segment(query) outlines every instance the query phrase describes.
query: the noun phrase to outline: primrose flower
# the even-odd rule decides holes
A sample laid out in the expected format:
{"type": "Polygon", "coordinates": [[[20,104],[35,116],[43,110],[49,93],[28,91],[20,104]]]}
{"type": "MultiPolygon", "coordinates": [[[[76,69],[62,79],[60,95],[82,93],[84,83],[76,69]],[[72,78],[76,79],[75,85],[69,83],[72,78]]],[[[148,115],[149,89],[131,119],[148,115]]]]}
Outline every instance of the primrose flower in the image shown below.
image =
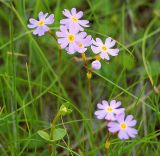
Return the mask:
{"type": "Polygon", "coordinates": [[[84,20],[80,19],[83,17],[83,12],[81,11],[77,12],[76,8],[72,8],[71,11],[70,11],[66,9],[63,11],[64,16],[68,17],[66,19],[62,19],[60,22],[60,24],[66,25],[68,29],[71,25],[72,28],[75,28],[81,31],[85,30],[82,28],[85,27],[89,27],[89,22],[88,20],[84,20]]]}
{"type": "Polygon", "coordinates": [[[92,62],[92,67],[93,69],[98,70],[101,68],[101,64],[99,60],[96,60],[92,62]]]}
{"type": "Polygon", "coordinates": [[[56,35],[59,39],[58,38],[58,43],[59,43],[62,49],[66,49],[67,50],[69,54],[71,54],[75,53],[77,48],[78,48],[78,46],[76,42],[78,37],[78,29],[69,29],[65,26],[60,25],[62,26],[60,26],[60,31],[55,33],[57,34],[56,35]]]}
{"type": "Polygon", "coordinates": [[[88,49],[86,48],[92,44],[92,39],[91,35],[87,35],[87,33],[86,32],[83,32],[79,33],[79,34],[76,41],[77,45],[78,45],[76,50],[78,51],[76,52],[83,53],[88,49]]]}
{"type": "Polygon", "coordinates": [[[121,103],[120,101],[116,102],[115,100],[111,100],[110,105],[107,101],[103,100],[101,105],[101,103],[96,104],[98,105],[97,106],[99,110],[96,111],[95,114],[96,115],[98,119],[104,119],[113,121],[116,120],[116,115],[123,113],[124,113],[125,109],[123,108],[119,108],[121,104],[121,103]]]}
{"type": "Polygon", "coordinates": [[[109,55],[113,56],[117,56],[119,52],[119,49],[112,49],[113,45],[114,46],[116,42],[114,39],[113,41],[111,37],[110,37],[106,38],[105,43],[104,44],[100,38],[96,38],[96,41],[93,40],[93,45],[91,47],[92,51],[96,54],[100,53],[101,60],[102,59],[110,60],[110,59],[109,55]]]}
{"type": "Polygon", "coordinates": [[[137,130],[134,128],[132,128],[136,125],[137,121],[133,119],[133,116],[132,115],[128,115],[125,119],[125,114],[121,114],[117,116],[117,121],[115,122],[109,122],[107,126],[109,127],[109,131],[113,133],[118,132],[118,136],[121,140],[125,140],[131,138],[135,138],[137,134],[137,130]]]}
{"type": "Polygon", "coordinates": [[[49,30],[49,27],[46,25],[49,25],[53,23],[54,21],[54,15],[52,14],[48,16],[48,13],[45,13],[45,14],[42,12],[40,12],[39,15],[39,19],[38,21],[32,18],[29,19],[30,24],[28,24],[28,28],[35,28],[35,30],[33,32],[34,35],[42,36],[43,35],[49,30]]]}

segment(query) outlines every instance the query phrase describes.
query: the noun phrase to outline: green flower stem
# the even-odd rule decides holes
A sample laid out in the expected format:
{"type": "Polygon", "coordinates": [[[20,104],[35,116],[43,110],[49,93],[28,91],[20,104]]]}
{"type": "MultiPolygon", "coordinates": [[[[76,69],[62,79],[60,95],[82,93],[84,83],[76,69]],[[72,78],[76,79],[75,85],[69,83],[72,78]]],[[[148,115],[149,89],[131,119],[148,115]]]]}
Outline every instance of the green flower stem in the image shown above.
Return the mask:
{"type": "Polygon", "coordinates": [[[106,156],[110,155],[109,154],[110,141],[109,140],[110,136],[109,138],[109,132],[107,130],[107,137],[105,146],[106,148],[106,156]]]}
{"type": "Polygon", "coordinates": [[[59,118],[60,118],[61,114],[61,112],[59,110],[57,114],[55,117],[52,122],[51,127],[50,138],[52,141],[53,137],[53,132],[55,128],[56,125],[55,125],[59,118]]]}

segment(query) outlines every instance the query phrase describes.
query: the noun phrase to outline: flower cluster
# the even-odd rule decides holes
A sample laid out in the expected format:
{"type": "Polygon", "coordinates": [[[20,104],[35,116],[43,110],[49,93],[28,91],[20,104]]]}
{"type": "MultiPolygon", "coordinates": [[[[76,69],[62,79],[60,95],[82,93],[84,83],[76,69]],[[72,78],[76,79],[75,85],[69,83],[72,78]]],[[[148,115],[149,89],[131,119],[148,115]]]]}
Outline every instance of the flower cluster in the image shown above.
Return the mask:
{"type": "Polygon", "coordinates": [[[58,43],[60,44],[61,48],[66,50],[69,54],[72,54],[76,52],[83,53],[87,50],[87,46],[88,48],[92,43],[92,39],[91,35],[87,35],[87,33],[83,31],[85,27],[89,27],[89,22],[88,20],[84,20],[80,19],[83,17],[83,13],[82,11],[76,12],[78,11],[74,8],[72,8],[71,11],[65,9],[63,12],[63,13],[66,18],[67,19],[62,19],[60,22],[61,26],[60,27],[60,31],[56,32],[56,36],[58,37],[58,43]]]}
{"type": "Polygon", "coordinates": [[[120,108],[121,104],[121,102],[119,101],[111,100],[109,104],[107,101],[103,100],[102,103],[98,103],[97,106],[99,110],[96,111],[95,114],[96,115],[98,119],[106,119],[108,122],[108,124],[107,124],[109,132],[114,133],[118,132],[118,137],[123,140],[125,140],[131,138],[135,138],[137,134],[137,130],[134,128],[132,128],[136,125],[136,121],[131,114],[125,117],[125,110],[124,108],[120,108]]]}
{"type": "MultiPolygon", "coordinates": [[[[66,50],[68,54],[73,54],[76,52],[81,53],[85,53],[90,46],[92,50],[95,55],[96,56],[92,58],[94,59],[95,57],[95,60],[91,63],[92,69],[98,70],[101,68],[101,64],[100,60],[110,60],[110,59],[109,55],[113,56],[117,56],[119,52],[119,49],[115,49],[113,48],[117,42],[110,37],[106,38],[105,42],[104,44],[100,38],[93,39],[92,36],[87,34],[84,30],[84,28],[89,27],[89,21],[87,20],[82,19],[83,15],[83,11],[77,11],[76,8],[72,8],[71,11],[70,11],[66,9],[62,12],[63,14],[66,18],[61,20],[60,23],[60,30],[55,33],[58,39],[58,45],[59,43],[61,48],[66,50]]],[[[34,28],[33,34],[36,35],[41,36],[43,35],[50,30],[48,26],[46,26],[54,23],[54,16],[52,13],[49,17],[47,13],[40,12],[39,15],[39,19],[38,21],[32,18],[29,19],[30,24],[28,24],[28,28],[34,28]]]]}

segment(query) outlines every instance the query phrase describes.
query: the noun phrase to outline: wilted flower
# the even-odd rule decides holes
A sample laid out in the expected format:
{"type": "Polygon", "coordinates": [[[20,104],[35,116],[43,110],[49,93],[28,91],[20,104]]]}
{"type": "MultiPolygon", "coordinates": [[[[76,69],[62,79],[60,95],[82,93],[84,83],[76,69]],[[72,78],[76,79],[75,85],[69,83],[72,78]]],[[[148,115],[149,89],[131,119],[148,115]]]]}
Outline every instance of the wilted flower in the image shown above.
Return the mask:
{"type": "Polygon", "coordinates": [[[100,38],[96,38],[96,41],[93,40],[93,45],[91,47],[92,51],[96,54],[100,53],[100,57],[103,59],[109,60],[110,59],[109,57],[109,53],[111,56],[115,56],[118,55],[119,51],[119,49],[112,49],[113,45],[114,46],[116,42],[114,39],[113,41],[111,37],[108,37],[105,42],[105,45],[100,38]]]}
{"type": "Polygon", "coordinates": [[[48,13],[45,13],[45,14],[42,12],[40,12],[39,15],[39,19],[38,21],[32,18],[29,19],[30,24],[28,24],[28,28],[35,28],[35,30],[33,32],[34,35],[36,35],[40,36],[45,35],[43,34],[49,30],[49,27],[46,25],[52,24],[54,21],[54,15],[52,14],[48,16],[48,13]]]}
{"type": "Polygon", "coordinates": [[[68,18],[66,19],[62,19],[60,22],[60,24],[63,24],[67,26],[68,29],[71,25],[71,27],[79,30],[82,31],[84,30],[83,27],[89,27],[88,23],[90,22],[87,20],[81,20],[81,19],[83,16],[83,12],[81,11],[77,12],[76,9],[77,8],[72,8],[71,11],[70,11],[66,9],[63,11],[63,14],[68,18]]]}
{"type": "Polygon", "coordinates": [[[78,45],[76,50],[78,51],[76,52],[82,53],[86,51],[88,46],[90,46],[92,43],[92,39],[91,35],[87,35],[87,33],[86,32],[83,32],[79,33],[76,41],[77,45],[78,45]]]}
{"type": "Polygon", "coordinates": [[[98,119],[102,119],[111,120],[113,121],[116,120],[116,115],[123,113],[124,113],[125,109],[123,108],[119,108],[121,104],[121,103],[120,101],[116,102],[115,100],[111,100],[110,105],[107,101],[103,100],[101,105],[101,103],[96,104],[98,105],[97,106],[99,110],[95,112],[95,116],[96,115],[98,119]]]}
{"type": "Polygon", "coordinates": [[[60,26],[60,32],[56,32],[56,36],[59,37],[58,42],[60,45],[62,49],[66,49],[67,50],[69,54],[71,54],[75,53],[77,48],[78,48],[78,45],[76,43],[78,36],[78,30],[76,29],[69,29],[65,26],[60,26]]]}
{"type": "Polygon", "coordinates": [[[118,115],[116,120],[118,121],[110,122],[108,123],[109,131],[113,133],[118,132],[118,137],[123,140],[129,139],[129,137],[134,138],[135,138],[137,134],[137,130],[134,128],[132,128],[136,125],[137,121],[133,119],[133,116],[132,115],[128,115],[125,119],[125,114],[122,114],[118,115]]]}
{"type": "Polygon", "coordinates": [[[98,70],[101,68],[101,64],[99,60],[96,60],[92,62],[92,67],[93,69],[98,70]]]}

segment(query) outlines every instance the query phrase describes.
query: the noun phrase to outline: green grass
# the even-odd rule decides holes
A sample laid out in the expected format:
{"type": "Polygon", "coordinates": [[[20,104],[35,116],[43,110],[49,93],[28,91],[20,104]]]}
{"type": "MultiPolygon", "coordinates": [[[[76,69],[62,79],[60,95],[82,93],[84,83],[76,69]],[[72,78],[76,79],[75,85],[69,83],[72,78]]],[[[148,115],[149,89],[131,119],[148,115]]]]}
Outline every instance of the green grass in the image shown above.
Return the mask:
{"type": "MultiPolygon", "coordinates": [[[[137,121],[138,136],[135,139],[124,141],[119,140],[115,135],[110,137],[110,141],[109,156],[159,156],[160,150],[160,67],[160,36],[160,0],[154,0],[115,1],[105,0],[47,0],[43,1],[39,0],[0,0],[0,104],[0,156],[33,156],[37,155],[41,156],[56,155],[61,156],[65,155],[70,156],[99,156],[106,155],[105,145],[107,134],[105,121],[97,120],[94,115],[97,103],[104,99],[109,100],[114,99],[122,101],[122,106],[126,108],[126,114],[133,114],[137,121]],[[53,32],[57,31],[59,26],[59,21],[63,18],[62,13],[62,9],[70,9],[74,7],[85,12],[83,17],[91,21],[90,27],[85,30],[94,37],[99,37],[103,39],[109,36],[117,40],[117,45],[120,50],[120,54],[116,57],[112,57],[110,62],[103,61],[101,70],[94,72],[91,81],[91,90],[89,90],[88,81],[86,77],[86,71],[83,63],[74,61],[74,56],[81,57],[78,55],[68,55],[63,49],[61,64],[59,61],[59,53],[58,46],[55,39],[47,33],[45,36],[39,37],[33,36],[31,32],[27,27],[28,19],[31,17],[37,18],[39,11],[49,12],[55,14],[55,22],[51,27],[53,32]],[[49,132],[51,122],[59,110],[62,104],[67,104],[72,110],[71,114],[61,117],[56,124],[57,127],[66,129],[67,135],[61,140],[53,143],[49,143],[41,138],[37,133],[38,130],[44,130],[49,132]],[[49,152],[50,144],[54,144],[54,149],[52,154],[49,152]]],[[[89,48],[86,55],[94,55],[89,48]]]]}

